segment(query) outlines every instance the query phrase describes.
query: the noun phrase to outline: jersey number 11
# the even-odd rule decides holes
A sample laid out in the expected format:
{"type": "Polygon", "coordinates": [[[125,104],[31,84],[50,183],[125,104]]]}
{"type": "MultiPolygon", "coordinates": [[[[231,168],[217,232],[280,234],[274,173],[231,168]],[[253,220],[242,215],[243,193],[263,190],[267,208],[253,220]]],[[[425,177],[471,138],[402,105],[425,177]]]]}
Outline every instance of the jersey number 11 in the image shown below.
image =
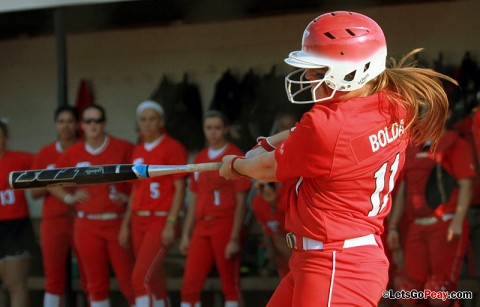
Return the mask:
{"type": "Polygon", "coordinates": [[[390,168],[390,173],[387,177],[387,172],[388,162],[386,162],[376,171],[374,176],[375,180],[376,188],[374,192],[370,197],[372,205],[372,209],[369,211],[368,216],[375,216],[382,211],[388,202],[390,194],[394,188],[395,181],[394,181],[396,174],[398,170],[399,160],[400,155],[398,152],[394,161],[390,168]],[[381,193],[384,189],[388,179],[388,192],[384,194],[383,199],[380,198],[381,193]]]}

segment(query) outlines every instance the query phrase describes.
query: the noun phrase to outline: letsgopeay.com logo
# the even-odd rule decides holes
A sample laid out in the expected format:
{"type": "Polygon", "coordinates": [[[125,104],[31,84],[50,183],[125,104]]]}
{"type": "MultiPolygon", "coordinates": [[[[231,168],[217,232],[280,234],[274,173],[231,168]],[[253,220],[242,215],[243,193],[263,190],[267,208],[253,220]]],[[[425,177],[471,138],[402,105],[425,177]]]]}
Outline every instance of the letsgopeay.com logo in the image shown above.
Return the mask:
{"type": "Polygon", "coordinates": [[[421,290],[410,290],[408,291],[404,290],[396,291],[392,289],[382,291],[382,297],[385,299],[421,299],[419,300],[428,299],[435,299],[443,301],[452,300],[469,300],[473,299],[473,291],[436,291],[427,289],[421,290]]]}

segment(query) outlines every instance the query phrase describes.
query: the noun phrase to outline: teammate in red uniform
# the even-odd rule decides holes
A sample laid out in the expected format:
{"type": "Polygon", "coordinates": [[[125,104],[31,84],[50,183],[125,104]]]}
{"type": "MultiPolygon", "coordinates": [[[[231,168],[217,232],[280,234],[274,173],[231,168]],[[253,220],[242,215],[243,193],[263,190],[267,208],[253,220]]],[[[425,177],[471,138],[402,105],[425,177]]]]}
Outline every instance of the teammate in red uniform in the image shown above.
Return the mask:
{"type": "Polygon", "coordinates": [[[473,129],[473,136],[475,144],[477,157],[478,161],[480,161],[480,107],[478,107],[474,114],[472,129],[473,129]]]}
{"type": "MultiPolygon", "coordinates": [[[[118,240],[119,231],[128,200],[129,185],[124,183],[116,183],[114,184],[105,184],[91,185],[76,189],[70,190],[62,188],[54,188],[50,190],[57,198],[62,200],[68,205],[73,205],[76,213],[74,229],[74,244],[86,276],[89,299],[92,307],[105,307],[109,306],[108,294],[109,290],[109,264],[111,263],[121,290],[131,305],[135,304],[130,282],[133,265],[133,254],[130,249],[121,247],[118,240]]],[[[81,127],[84,132],[85,141],[80,141],[70,147],[59,159],[56,163],[57,167],[85,166],[107,164],[130,164],[133,145],[105,133],[106,118],[104,108],[98,105],[89,105],[83,112],[81,127]]]]}
{"type": "Polygon", "coordinates": [[[10,296],[10,306],[15,307],[21,307],[28,306],[28,290],[27,279],[30,267],[31,258],[34,252],[35,240],[24,191],[10,189],[8,179],[10,171],[31,169],[31,164],[33,159],[33,155],[25,152],[7,150],[7,146],[8,130],[6,124],[0,121],[0,280],[8,291],[10,296]]]}
{"type": "Polygon", "coordinates": [[[255,148],[256,156],[248,159],[238,156],[224,156],[220,174],[226,178],[235,179],[242,175],[265,181],[299,179],[291,193],[286,216],[287,241],[293,250],[289,265],[291,271],[283,279],[267,306],[376,306],[388,281],[388,264],[380,239],[383,228],[383,221],[390,209],[390,194],[404,163],[408,140],[417,143],[433,138],[435,144],[441,133],[448,109],[448,101],[439,79],[455,80],[431,70],[405,66],[405,59],[389,68],[385,68],[387,51],[383,32],[376,22],[366,16],[352,12],[332,12],[318,17],[308,25],[303,35],[302,50],[290,53],[285,63],[300,68],[286,77],[287,94],[291,102],[315,103],[311,110],[305,113],[293,129],[261,140],[261,147],[255,148]],[[305,91],[311,91],[311,98],[299,101],[305,91]],[[271,153],[264,151],[276,147],[271,153]]]}
{"type": "MultiPolygon", "coordinates": [[[[428,152],[423,147],[408,147],[404,172],[405,176],[404,183],[400,184],[398,192],[402,201],[396,201],[389,222],[389,244],[392,249],[400,248],[398,232],[394,231],[398,225],[402,213],[406,211],[410,223],[408,228],[407,239],[404,243],[404,272],[406,276],[396,282],[396,287],[400,290],[419,290],[428,289],[434,291],[446,290],[451,291],[456,290],[461,267],[468,242],[468,228],[465,219],[471,199],[472,193],[473,178],[476,174],[474,166],[474,155],[472,147],[469,142],[460,137],[456,131],[450,130],[443,134],[434,153],[428,152]]],[[[451,302],[431,298],[430,303],[434,306],[450,306],[451,302]]],[[[415,305],[415,300],[405,300],[402,305],[415,305]]]]}
{"type": "MultiPolygon", "coordinates": [[[[472,200],[472,204],[470,208],[469,217],[470,237],[474,255],[474,264],[475,276],[480,279],[480,189],[478,188],[480,185],[480,120],[480,106],[473,110],[473,120],[472,127],[473,137],[477,161],[477,178],[475,183],[474,181],[474,195],[472,200]]],[[[477,98],[480,99],[480,91],[477,95],[477,98]]]]}
{"type": "MultiPolygon", "coordinates": [[[[200,294],[203,288],[203,284],[214,261],[220,276],[226,307],[238,307],[241,298],[239,280],[240,256],[240,246],[241,234],[246,205],[246,195],[251,186],[250,181],[245,179],[234,182],[229,182],[222,178],[215,172],[206,172],[202,173],[195,173],[190,183],[191,198],[186,217],[180,244],[181,252],[187,256],[181,292],[181,307],[200,307],[200,294]]],[[[226,137],[228,127],[226,118],[222,113],[212,110],[204,114],[203,127],[208,147],[199,152],[194,163],[220,162],[223,156],[234,154],[238,155],[243,154],[238,148],[227,142],[226,137]]]]}
{"type": "MultiPolygon", "coordinates": [[[[47,189],[32,189],[32,198],[44,197],[42,211],[42,219],[40,233],[43,266],[45,278],[45,283],[44,306],[52,307],[63,306],[67,273],[65,265],[58,264],[66,264],[69,253],[73,246],[73,211],[62,202],[52,195],[48,193],[47,189]]],[[[76,142],[78,129],[78,114],[75,108],[68,106],[61,106],[54,112],[55,128],[58,136],[57,140],[41,148],[34,160],[33,169],[55,168],[55,162],[66,149],[76,142]]],[[[82,278],[82,286],[86,291],[86,285],[84,278],[82,278]]]]}
{"type": "MultiPolygon", "coordinates": [[[[134,183],[128,211],[123,223],[120,238],[122,245],[127,246],[130,226],[135,254],[135,264],[132,275],[132,285],[137,307],[149,307],[152,302],[155,307],[163,307],[168,305],[168,298],[163,263],[168,248],[174,241],[178,213],[183,204],[185,193],[185,174],[176,174],[137,181],[134,183]]],[[[151,101],[144,101],[137,108],[137,120],[143,142],[135,147],[132,157],[133,164],[181,165],[187,163],[187,152],[183,145],[164,132],[165,119],[165,111],[158,103],[151,101]]]]}
{"type": "Polygon", "coordinates": [[[291,253],[291,249],[286,245],[285,238],[286,233],[284,225],[285,223],[285,211],[287,207],[288,199],[288,193],[291,187],[296,182],[292,180],[286,183],[264,182],[257,182],[258,194],[252,199],[252,210],[257,220],[262,226],[264,237],[264,241],[267,248],[268,258],[272,259],[277,267],[279,275],[282,279],[289,272],[288,263],[291,253]]]}

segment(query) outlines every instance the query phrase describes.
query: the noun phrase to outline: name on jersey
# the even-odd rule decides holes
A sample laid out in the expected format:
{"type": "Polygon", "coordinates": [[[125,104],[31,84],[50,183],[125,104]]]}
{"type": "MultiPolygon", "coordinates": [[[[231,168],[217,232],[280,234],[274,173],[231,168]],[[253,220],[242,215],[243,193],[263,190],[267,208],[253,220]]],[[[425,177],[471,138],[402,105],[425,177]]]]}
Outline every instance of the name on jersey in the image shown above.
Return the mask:
{"type": "Polygon", "coordinates": [[[393,123],[390,127],[385,127],[376,133],[369,136],[370,143],[372,152],[375,152],[391,143],[404,133],[405,129],[404,125],[404,121],[403,119],[398,122],[393,123]]]}

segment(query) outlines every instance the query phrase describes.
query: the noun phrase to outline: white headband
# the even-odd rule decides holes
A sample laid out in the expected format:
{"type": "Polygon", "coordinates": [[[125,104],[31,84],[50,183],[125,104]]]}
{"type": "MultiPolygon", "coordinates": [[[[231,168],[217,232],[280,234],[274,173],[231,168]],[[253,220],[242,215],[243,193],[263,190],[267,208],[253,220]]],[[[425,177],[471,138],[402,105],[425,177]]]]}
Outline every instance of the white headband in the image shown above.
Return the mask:
{"type": "Polygon", "coordinates": [[[141,113],[142,112],[147,109],[152,109],[156,111],[163,117],[165,117],[165,112],[162,106],[156,102],[151,100],[147,100],[142,102],[138,105],[136,112],[136,113],[138,117],[141,113]]]}

